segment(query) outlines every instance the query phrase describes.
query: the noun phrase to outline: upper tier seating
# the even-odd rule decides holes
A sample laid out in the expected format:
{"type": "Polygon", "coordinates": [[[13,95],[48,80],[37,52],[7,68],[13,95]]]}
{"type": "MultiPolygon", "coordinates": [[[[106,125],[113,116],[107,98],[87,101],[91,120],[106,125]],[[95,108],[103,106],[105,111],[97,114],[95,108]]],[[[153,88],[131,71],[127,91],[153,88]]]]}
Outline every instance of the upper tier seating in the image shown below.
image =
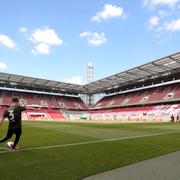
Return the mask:
{"type": "Polygon", "coordinates": [[[99,109],[108,107],[123,106],[133,105],[148,104],[162,102],[167,101],[165,102],[180,100],[180,83],[178,83],[176,84],[168,85],[154,88],[136,91],[117,95],[107,96],[102,99],[97,103],[93,106],[94,109],[98,108],[99,109]]]}

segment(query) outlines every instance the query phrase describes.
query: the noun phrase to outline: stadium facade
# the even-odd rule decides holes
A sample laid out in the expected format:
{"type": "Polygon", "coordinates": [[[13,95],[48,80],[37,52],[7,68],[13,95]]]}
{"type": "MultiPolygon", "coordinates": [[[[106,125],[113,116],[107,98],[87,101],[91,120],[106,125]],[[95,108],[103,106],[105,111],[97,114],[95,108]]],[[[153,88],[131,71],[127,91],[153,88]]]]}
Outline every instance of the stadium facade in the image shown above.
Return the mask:
{"type": "MultiPolygon", "coordinates": [[[[172,115],[177,118],[179,117],[180,105],[180,52],[176,53],[145,64],[97,81],[93,81],[83,85],[79,85],[68,83],[37,78],[18,75],[5,73],[0,73],[0,114],[2,117],[3,110],[9,106],[12,97],[18,97],[22,103],[36,107],[41,107],[41,111],[28,111],[24,113],[24,119],[31,120],[75,120],[84,119],[94,121],[137,122],[156,121],[154,122],[169,121],[172,115]],[[105,97],[104,97],[90,108],[87,107],[80,97],[81,94],[89,96],[100,94],[105,94],[105,97]]],[[[92,104],[92,101],[88,103],[92,104]]]]}

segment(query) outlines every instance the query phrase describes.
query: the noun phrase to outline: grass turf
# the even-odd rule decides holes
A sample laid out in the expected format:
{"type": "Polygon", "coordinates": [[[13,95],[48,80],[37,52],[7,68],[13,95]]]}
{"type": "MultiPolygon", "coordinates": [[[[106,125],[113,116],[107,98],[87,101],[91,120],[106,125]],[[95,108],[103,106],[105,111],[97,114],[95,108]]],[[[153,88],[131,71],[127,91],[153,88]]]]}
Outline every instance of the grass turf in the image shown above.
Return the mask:
{"type": "MultiPolygon", "coordinates": [[[[174,131],[174,133],[161,135],[115,141],[64,147],[25,151],[10,153],[0,154],[0,180],[9,180],[11,179],[16,180],[24,179],[29,180],[47,180],[51,179],[56,180],[62,179],[63,180],[74,180],[81,179],[84,177],[116,168],[155,157],[172,152],[180,150],[180,124],[169,124],[165,123],[159,124],[108,124],[83,123],[39,122],[24,122],[24,130],[20,145],[23,148],[47,146],[83,142],[100,140],[104,139],[125,137],[132,136],[150,135],[156,133],[164,133],[174,131]]],[[[0,136],[3,136],[6,132],[6,125],[3,125],[0,130],[0,136]]],[[[3,143],[1,146],[5,146],[3,143]]]]}

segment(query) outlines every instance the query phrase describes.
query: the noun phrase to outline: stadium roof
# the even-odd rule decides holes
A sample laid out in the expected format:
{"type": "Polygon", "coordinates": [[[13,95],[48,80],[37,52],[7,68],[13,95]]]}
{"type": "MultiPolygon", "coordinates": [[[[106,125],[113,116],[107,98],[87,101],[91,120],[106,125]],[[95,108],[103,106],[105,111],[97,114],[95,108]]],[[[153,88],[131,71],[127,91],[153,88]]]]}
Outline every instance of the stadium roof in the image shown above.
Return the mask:
{"type": "Polygon", "coordinates": [[[119,87],[123,87],[133,83],[144,82],[148,80],[155,79],[168,76],[174,73],[180,73],[180,52],[176,53],[168,56],[151,62],[131,69],[114,75],[108,77],[85,85],[79,85],[62,82],[43,79],[12,74],[4,73],[0,73],[0,86],[5,87],[10,87],[32,89],[38,89],[47,91],[76,94],[83,94],[92,93],[90,94],[99,93],[103,93],[115,89],[119,87]]]}
{"type": "Polygon", "coordinates": [[[66,92],[71,93],[79,94],[80,93],[84,93],[85,91],[85,87],[81,85],[72,84],[63,82],[49,80],[37,78],[24,76],[11,74],[5,73],[0,73],[0,82],[1,86],[5,86],[10,87],[8,86],[17,87],[23,87],[29,89],[42,89],[52,91],[58,91],[66,93],[66,92]]]}
{"type": "Polygon", "coordinates": [[[130,84],[140,82],[145,82],[146,80],[155,79],[173,74],[179,72],[180,75],[180,52],[177,52],[177,53],[170,55],[154,61],[145,64],[131,69],[114,75],[108,77],[97,81],[95,81],[89,84],[85,85],[89,92],[94,93],[109,91],[113,89],[117,89],[118,87],[127,86],[130,84]]]}

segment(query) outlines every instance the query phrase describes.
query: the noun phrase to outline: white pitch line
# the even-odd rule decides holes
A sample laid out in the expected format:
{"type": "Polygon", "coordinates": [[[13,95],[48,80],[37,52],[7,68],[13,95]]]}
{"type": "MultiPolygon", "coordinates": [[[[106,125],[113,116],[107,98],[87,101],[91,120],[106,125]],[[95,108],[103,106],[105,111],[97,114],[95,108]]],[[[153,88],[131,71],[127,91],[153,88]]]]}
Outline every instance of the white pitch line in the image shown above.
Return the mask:
{"type": "Polygon", "coordinates": [[[16,152],[27,151],[40,150],[45,149],[58,148],[74,146],[82,145],[93,144],[107,142],[118,141],[120,140],[133,139],[137,138],[150,137],[164,135],[176,133],[179,133],[180,131],[172,131],[163,133],[158,133],[143,135],[131,136],[118,138],[102,139],[104,140],[89,141],[76,143],[64,144],[54,145],[50,146],[38,147],[26,148],[15,151],[6,151],[0,152],[0,154],[3,154],[16,152]]]}

